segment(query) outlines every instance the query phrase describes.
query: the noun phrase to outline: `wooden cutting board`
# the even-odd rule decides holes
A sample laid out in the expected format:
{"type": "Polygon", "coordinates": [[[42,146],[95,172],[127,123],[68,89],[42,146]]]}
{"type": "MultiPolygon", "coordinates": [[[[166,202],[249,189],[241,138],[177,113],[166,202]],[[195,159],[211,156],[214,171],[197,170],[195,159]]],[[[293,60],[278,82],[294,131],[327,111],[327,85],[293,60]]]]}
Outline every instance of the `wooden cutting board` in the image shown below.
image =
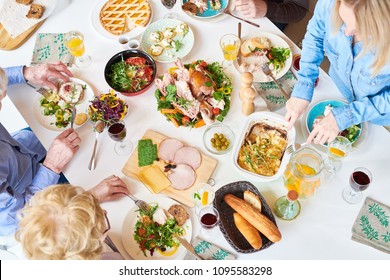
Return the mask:
{"type": "MultiPolygon", "coordinates": [[[[190,207],[194,207],[194,203],[192,199],[192,195],[194,191],[201,187],[201,183],[208,181],[216,167],[217,163],[217,160],[206,155],[201,152],[202,159],[200,167],[195,171],[197,176],[194,184],[188,189],[183,191],[177,190],[171,187],[171,186],[161,192],[162,193],[190,207]]],[[[125,175],[133,178],[143,182],[146,187],[153,193],[155,193],[151,187],[139,177],[139,174],[146,168],[149,166],[141,167],[138,166],[138,151],[137,146],[134,151],[124,166],[122,171],[125,175]]],[[[152,130],[147,130],[142,138],[143,139],[151,139],[155,145],[159,146],[161,141],[169,137],[152,130]]],[[[163,171],[166,164],[161,160],[154,163],[156,165],[163,171]]],[[[183,142],[187,146],[187,145],[183,142]]]]}
{"type": "Polygon", "coordinates": [[[1,24],[0,25],[0,49],[3,50],[13,50],[17,48],[25,42],[38,28],[42,25],[45,20],[43,20],[38,23],[29,29],[18,36],[14,38],[11,37],[1,24]]]}

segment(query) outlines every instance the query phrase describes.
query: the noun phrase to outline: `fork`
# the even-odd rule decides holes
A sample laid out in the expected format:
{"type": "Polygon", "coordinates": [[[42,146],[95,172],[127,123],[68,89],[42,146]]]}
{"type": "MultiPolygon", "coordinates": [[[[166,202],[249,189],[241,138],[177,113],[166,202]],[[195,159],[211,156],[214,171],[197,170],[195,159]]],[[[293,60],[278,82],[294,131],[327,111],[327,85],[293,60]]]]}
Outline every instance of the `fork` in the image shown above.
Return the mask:
{"type": "Polygon", "coordinates": [[[296,151],[297,150],[299,150],[302,146],[306,145],[306,142],[302,144],[296,143],[294,143],[287,147],[286,149],[286,153],[289,154],[290,154],[296,151]]]}
{"type": "Polygon", "coordinates": [[[150,211],[150,207],[149,204],[144,201],[137,198],[129,194],[126,194],[126,196],[133,200],[138,207],[143,211],[147,213],[150,211]]]}
{"type": "Polygon", "coordinates": [[[266,63],[264,63],[261,65],[262,71],[263,71],[265,75],[270,76],[275,83],[278,87],[286,99],[287,101],[289,98],[289,97],[287,93],[284,90],[279,84],[274,77],[271,70],[270,69],[266,63]]]}
{"type": "Polygon", "coordinates": [[[29,83],[26,84],[31,87],[35,90],[42,95],[47,98],[50,94],[50,93],[47,89],[43,88],[42,87],[38,89],[34,86],[29,83]]]}
{"type": "Polygon", "coordinates": [[[235,15],[230,12],[228,7],[224,8],[226,9],[222,9],[218,10],[218,12],[231,16],[237,19],[245,22],[254,26],[259,27],[261,26],[255,23],[239,17],[235,15]]]}

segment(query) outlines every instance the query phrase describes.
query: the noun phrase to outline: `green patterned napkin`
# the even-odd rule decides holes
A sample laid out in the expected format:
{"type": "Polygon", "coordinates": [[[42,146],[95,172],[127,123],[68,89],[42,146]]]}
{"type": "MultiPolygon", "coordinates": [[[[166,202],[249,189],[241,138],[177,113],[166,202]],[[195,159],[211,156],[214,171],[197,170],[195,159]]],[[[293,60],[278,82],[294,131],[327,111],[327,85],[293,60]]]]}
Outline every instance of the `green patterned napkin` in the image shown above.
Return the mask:
{"type": "Polygon", "coordinates": [[[195,237],[192,242],[192,244],[195,250],[195,252],[206,260],[232,260],[236,259],[236,256],[213,244],[198,237],[195,237]]]}
{"type": "MultiPolygon", "coordinates": [[[[254,82],[253,85],[256,90],[265,101],[269,110],[271,111],[275,111],[285,106],[286,102],[286,99],[280,91],[276,84],[273,82],[268,82],[264,83],[254,82]]],[[[286,92],[289,96],[292,91],[297,80],[290,69],[284,76],[277,80],[281,86],[286,92]]]]}
{"type": "Polygon", "coordinates": [[[54,63],[58,61],[62,61],[66,65],[70,67],[74,63],[74,58],[68,51],[64,43],[64,35],[66,34],[60,33],[38,33],[36,39],[35,47],[33,52],[31,64],[54,63]]]}
{"type": "Polygon", "coordinates": [[[362,243],[380,250],[389,254],[390,252],[390,228],[389,224],[390,220],[390,207],[380,203],[370,198],[366,198],[366,199],[356,219],[352,229],[352,240],[362,243]]]}

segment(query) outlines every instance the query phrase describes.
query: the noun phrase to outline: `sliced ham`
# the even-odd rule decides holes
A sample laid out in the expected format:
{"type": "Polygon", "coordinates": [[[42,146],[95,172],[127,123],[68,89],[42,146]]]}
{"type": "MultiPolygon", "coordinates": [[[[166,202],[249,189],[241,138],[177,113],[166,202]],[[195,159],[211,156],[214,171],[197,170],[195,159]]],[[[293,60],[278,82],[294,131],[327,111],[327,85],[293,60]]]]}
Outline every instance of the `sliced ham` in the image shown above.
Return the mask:
{"type": "Polygon", "coordinates": [[[189,165],[190,166],[195,170],[200,166],[201,162],[201,155],[197,149],[192,147],[183,147],[179,149],[178,149],[175,154],[173,160],[174,163],[178,165],[183,164],[189,165]]]}
{"type": "Polygon", "coordinates": [[[163,140],[160,144],[158,148],[158,158],[168,162],[173,162],[174,156],[177,150],[178,150],[184,146],[184,144],[178,140],[173,138],[168,138],[163,140]]]}
{"type": "Polygon", "coordinates": [[[168,174],[168,178],[171,182],[173,188],[179,190],[185,190],[191,187],[194,183],[196,179],[196,174],[193,168],[190,166],[186,164],[177,164],[176,168],[172,169],[171,168],[171,173],[168,174]]]}

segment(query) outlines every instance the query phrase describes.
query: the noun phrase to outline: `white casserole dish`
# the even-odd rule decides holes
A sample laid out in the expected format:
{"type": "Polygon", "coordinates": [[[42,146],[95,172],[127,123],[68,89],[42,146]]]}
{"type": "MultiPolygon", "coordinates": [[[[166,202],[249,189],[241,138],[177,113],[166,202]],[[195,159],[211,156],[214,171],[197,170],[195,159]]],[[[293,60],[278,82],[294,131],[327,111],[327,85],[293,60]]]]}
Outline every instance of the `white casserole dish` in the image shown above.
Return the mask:
{"type": "Polygon", "coordinates": [[[296,135],[296,131],[294,127],[288,131],[287,128],[288,123],[284,120],[282,116],[275,113],[267,112],[258,112],[250,115],[247,119],[242,131],[239,135],[234,147],[233,157],[233,161],[234,165],[241,175],[250,180],[261,182],[266,182],[273,181],[279,178],[283,173],[289,161],[291,154],[284,153],[280,166],[277,173],[272,176],[265,176],[254,173],[244,169],[240,167],[237,161],[239,154],[240,149],[244,142],[250,130],[253,125],[259,122],[264,122],[274,127],[279,128],[286,130],[287,132],[287,139],[288,142],[287,147],[295,142],[296,135]]]}

